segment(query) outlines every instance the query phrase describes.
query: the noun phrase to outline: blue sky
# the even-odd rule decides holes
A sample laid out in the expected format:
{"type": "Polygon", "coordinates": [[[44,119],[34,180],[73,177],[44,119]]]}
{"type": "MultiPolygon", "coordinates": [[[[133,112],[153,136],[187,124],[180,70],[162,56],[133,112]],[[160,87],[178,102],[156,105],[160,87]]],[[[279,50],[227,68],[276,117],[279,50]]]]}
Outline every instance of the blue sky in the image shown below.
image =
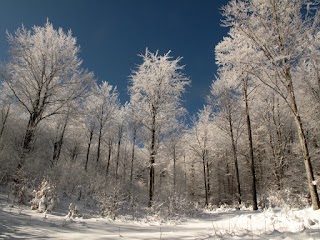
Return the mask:
{"type": "Polygon", "coordinates": [[[192,115],[196,113],[205,103],[204,98],[209,92],[209,88],[217,69],[214,58],[214,46],[227,34],[227,29],[220,26],[221,13],[219,9],[229,1],[222,0],[103,0],[0,0],[0,60],[5,62],[8,50],[5,31],[13,32],[23,24],[27,28],[37,25],[43,25],[48,17],[56,28],[61,27],[66,31],[71,29],[81,48],[81,57],[84,62],[84,67],[94,72],[98,81],[104,80],[118,87],[122,103],[128,100],[127,92],[128,78],[131,72],[142,61],[137,55],[144,52],[146,47],[151,51],[159,50],[161,54],[171,50],[174,57],[183,56],[182,63],[185,67],[185,74],[191,78],[192,83],[184,97],[184,105],[192,115]]]}

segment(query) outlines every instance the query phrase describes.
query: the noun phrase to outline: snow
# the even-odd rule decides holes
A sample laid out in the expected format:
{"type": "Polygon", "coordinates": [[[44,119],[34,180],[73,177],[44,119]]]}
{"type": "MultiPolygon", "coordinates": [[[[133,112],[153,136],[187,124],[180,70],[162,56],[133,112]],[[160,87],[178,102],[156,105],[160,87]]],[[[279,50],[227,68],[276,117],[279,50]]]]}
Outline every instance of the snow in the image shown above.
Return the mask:
{"type": "Polygon", "coordinates": [[[216,209],[218,210],[204,212],[200,217],[183,219],[179,222],[168,222],[162,223],[158,222],[134,221],[129,221],[124,218],[120,218],[114,221],[109,219],[96,216],[76,218],[72,219],[65,216],[68,211],[66,207],[64,216],[61,212],[52,211],[52,214],[42,213],[28,209],[29,208],[10,204],[7,201],[5,195],[0,195],[0,239],[42,239],[46,238],[57,239],[172,239],[194,239],[228,239],[232,240],[247,239],[272,239],[276,240],[280,239],[291,240],[303,239],[307,240],[320,239],[320,228],[319,224],[320,216],[320,210],[314,211],[310,208],[301,210],[283,209],[269,209],[264,211],[260,210],[255,212],[248,210],[216,209]]]}

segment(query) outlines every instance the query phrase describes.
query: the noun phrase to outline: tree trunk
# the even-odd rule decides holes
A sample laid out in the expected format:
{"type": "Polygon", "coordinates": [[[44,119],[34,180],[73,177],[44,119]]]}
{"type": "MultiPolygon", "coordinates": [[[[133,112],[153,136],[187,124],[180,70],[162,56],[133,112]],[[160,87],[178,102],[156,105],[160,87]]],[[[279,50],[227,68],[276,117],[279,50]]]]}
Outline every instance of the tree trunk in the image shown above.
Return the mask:
{"type": "Polygon", "coordinates": [[[102,130],[103,126],[101,122],[100,124],[99,129],[98,141],[97,150],[97,154],[96,163],[98,163],[100,159],[101,151],[101,144],[102,134],[102,130]]]}
{"type": "Polygon", "coordinates": [[[202,158],[203,166],[203,175],[204,179],[205,195],[205,206],[208,206],[208,190],[207,181],[206,168],[205,153],[204,151],[202,158]]]}
{"type": "Polygon", "coordinates": [[[131,160],[130,177],[130,185],[129,198],[131,198],[131,194],[133,182],[133,171],[135,155],[135,147],[136,141],[137,127],[135,126],[134,125],[133,132],[132,148],[131,155],[131,160]]]}
{"type": "Polygon", "coordinates": [[[184,188],[186,193],[187,191],[187,172],[186,161],[186,157],[184,153],[184,188]]]}
{"type": "Polygon", "coordinates": [[[22,153],[21,153],[17,168],[18,172],[21,170],[25,162],[25,160],[27,156],[30,152],[32,147],[32,143],[34,139],[35,132],[38,121],[37,122],[38,115],[35,113],[34,113],[30,115],[29,121],[27,127],[25,136],[23,142],[22,149],[22,153]]]}
{"type": "Polygon", "coordinates": [[[222,197],[222,190],[223,180],[221,178],[221,170],[222,170],[219,166],[223,165],[222,164],[222,161],[218,159],[220,158],[218,156],[217,158],[218,164],[217,175],[218,193],[217,204],[220,206],[222,200],[221,195],[222,197]]]}
{"type": "Polygon", "coordinates": [[[127,174],[126,175],[127,170],[127,166],[128,154],[127,148],[127,144],[126,142],[124,149],[123,164],[123,182],[126,182],[126,178],[127,174]]]}
{"type": "Polygon", "coordinates": [[[155,130],[156,124],[156,119],[154,114],[152,117],[151,140],[150,153],[150,161],[149,180],[149,198],[148,207],[150,207],[153,205],[154,187],[154,182],[155,178],[154,167],[156,151],[155,140],[156,142],[156,128],[155,130]]]}
{"type": "Polygon", "coordinates": [[[135,153],[136,135],[137,130],[138,129],[134,128],[133,135],[132,149],[131,156],[131,162],[130,177],[130,182],[132,185],[133,179],[133,169],[134,165],[135,153]]]}
{"type": "Polygon", "coordinates": [[[284,150],[284,146],[286,146],[286,144],[282,142],[282,130],[281,126],[279,109],[280,109],[279,101],[278,97],[277,99],[273,101],[277,101],[277,113],[275,113],[275,105],[273,102],[272,111],[272,115],[273,123],[276,129],[276,137],[277,135],[276,147],[274,148],[275,152],[274,154],[276,157],[275,162],[276,166],[275,170],[277,181],[278,190],[281,190],[282,186],[282,180],[284,175],[284,171],[285,163],[284,164],[285,159],[284,150]]]}
{"type": "Polygon", "coordinates": [[[288,85],[288,90],[291,103],[291,110],[293,113],[298,133],[301,148],[304,159],[304,163],[306,171],[311,199],[313,208],[315,210],[319,209],[320,206],[318,193],[317,192],[317,186],[315,183],[312,166],[306,137],[304,131],[302,122],[297,106],[292,80],[289,70],[287,70],[286,73],[286,77],[288,85]]]}
{"type": "Polygon", "coordinates": [[[256,181],[255,170],[254,161],[253,144],[252,133],[250,117],[249,109],[248,104],[247,82],[247,80],[245,77],[242,81],[243,93],[243,95],[245,103],[245,111],[247,127],[249,144],[250,167],[250,170],[252,178],[252,198],[253,210],[258,210],[257,200],[256,185],[256,181]]]}
{"type": "Polygon", "coordinates": [[[5,107],[2,108],[2,117],[1,115],[2,119],[1,118],[2,125],[0,131],[0,139],[1,139],[4,132],[5,126],[6,125],[10,110],[10,103],[5,110],[5,107]]]}
{"type": "Polygon", "coordinates": [[[229,120],[229,125],[230,135],[232,146],[233,154],[235,169],[236,185],[237,193],[237,197],[238,205],[242,204],[241,203],[241,190],[240,183],[239,170],[238,166],[237,151],[235,140],[234,141],[233,127],[231,114],[229,111],[228,122],[229,120]]]}
{"type": "Polygon", "coordinates": [[[116,165],[116,169],[115,174],[117,181],[118,179],[118,172],[120,157],[121,144],[122,136],[122,126],[119,127],[118,138],[117,150],[116,165]]]}
{"type": "Polygon", "coordinates": [[[210,175],[209,162],[207,157],[206,160],[206,166],[207,182],[208,197],[208,201],[209,200],[211,192],[210,183],[210,175]]]}
{"type": "Polygon", "coordinates": [[[231,177],[229,164],[227,150],[225,154],[226,170],[226,178],[227,186],[225,188],[225,202],[229,204],[231,203],[232,188],[232,184],[231,184],[232,182],[230,177],[231,177]]]}
{"type": "Polygon", "coordinates": [[[64,137],[64,136],[68,122],[69,114],[67,114],[66,118],[63,125],[61,134],[60,135],[58,138],[59,138],[56,142],[55,140],[53,152],[52,165],[53,165],[57,164],[58,160],[59,160],[63,143],[64,137]]]}
{"type": "Polygon", "coordinates": [[[176,189],[176,145],[174,145],[173,148],[174,148],[173,151],[173,164],[174,162],[173,167],[173,179],[174,193],[175,195],[176,189]]]}
{"type": "Polygon", "coordinates": [[[89,158],[91,145],[93,136],[93,129],[91,129],[89,135],[89,140],[87,150],[86,158],[85,167],[85,171],[87,171],[89,158]]]}
{"type": "Polygon", "coordinates": [[[151,207],[153,204],[154,188],[154,166],[155,160],[154,155],[151,155],[150,158],[150,163],[149,180],[149,198],[148,207],[151,207]]]}
{"type": "Polygon", "coordinates": [[[106,173],[106,177],[108,177],[110,165],[111,156],[112,152],[112,140],[110,137],[108,144],[108,155],[107,160],[106,173]]]}
{"type": "Polygon", "coordinates": [[[190,187],[189,187],[191,195],[192,202],[194,201],[195,193],[195,185],[194,187],[195,181],[195,172],[194,163],[192,160],[191,165],[190,182],[189,180],[190,184],[190,187]]]}

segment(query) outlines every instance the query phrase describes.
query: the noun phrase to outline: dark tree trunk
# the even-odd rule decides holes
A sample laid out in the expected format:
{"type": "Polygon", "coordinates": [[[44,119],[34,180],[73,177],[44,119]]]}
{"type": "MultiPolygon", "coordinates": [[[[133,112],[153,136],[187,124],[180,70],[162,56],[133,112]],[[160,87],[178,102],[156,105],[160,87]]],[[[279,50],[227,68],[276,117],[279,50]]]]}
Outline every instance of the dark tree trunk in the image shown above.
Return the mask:
{"type": "Polygon", "coordinates": [[[118,172],[120,157],[121,144],[122,136],[122,126],[119,127],[118,137],[117,152],[116,163],[116,167],[115,174],[117,180],[118,178],[118,172]]]}
{"type": "Polygon", "coordinates": [[[98,141],[97,150],[97,154],[96,163],[98,163],[100,159],[101,151],[101,144],[102,134],[102,130],[103,126],[101,122],[100,124],[99,129],[98,141]]]}
{"type": "Polygon", "coordinates": [[[106,173],[106,177],[108,177],[110,165],[111,156],[112,152],[112,140],[110,137],[108,144],[108,155],[107,160],[106,173]]]}
{"type": "Polygon", "coordinates": [[[225,197],[226,195],[225,200],[228,204],[230,204],[231,197],[230,199],[230,197],[232,193],[232,186],[231,182],[232,184],[230,169],[228,158],[228,155],[226,151],[225,155],[226,169],[226,177],[227,183],[225,189],[225,194],[226,192],[225,197]]]}
{"type": "Polygon", "coordinates": [[[130,186],[129,195],[129,199],[131,198],[133,182],[133,171],[134,167],[135,153],[136,136],[137,132],[137,127],[135,124],[133,127],[133,137],[132,142],[131,159],[130,176],[130,186]]]}
{"type": "Polygon", "coordinates": [[[89,140],[87,149],[86,158],[85,167],[85,171],[87,171],[89,158],[91,145],[93,136],[93,127],[90,131],[89,136],[89,140]]]}
{"type": "Polygon", "coordinates": [[[132,150],[131,153],[131,161],[130,176],[130,182],[132,186],[133,180],[133,169],[134,165],[135,153],[136,135],[137,131],[136,127],[134,127],[133,132],[132,150]]]}
{"type": "Polygon", "coordinates": [[[210,181],[210,171],[208,158],[206,158],[206,166],[207,182],[208,198],[209,199],[211,194],[210,181]]]}
{"type": "Polygon", "coordinates": [[[187,171],[186,162],[186,158],[185,153],[183,157],[184,159],[184,180],[185,192],[187,192],[187,171]]]}
{"type": "Polygon", "coordinates": [[[150,207],[153,205],[154,189],[155,174],[154,167],[156,151],[156,145],[155,147],[156,141],[156,118],[155,114],[153,114],[152,119],[151,137],[150,156],[150,161],[149,180],[149,196],[148,207],[150,207]]]}
{"type": "Polygon", "coordinates": [[[25,162],[26,157],[28,156],[30,152],[32,147],[32,143],[34,139],[36,127],[38,122],[37,123],[37,118],[36,114],[31,114],[30,117],[27,127],[25,136],[23,142],[22,149],[22,153],[21,153],[17,168],[19,172],[23,166],[25,162]]]}
{"type": "Polygon", "coordinates": [[[173,164],[174,162],[173,167],[173,179],[174,193],[175,195],[176,189],[176,145],[172,146],[174,147],[173,150],[173,164]]]}
{"type": "Polygon", "coordinates": [[[290,73],[290,72],[287,68],[286,75],[286,79],[288,84],[287,88],[288,88],[289,97],[291,102],[291,110],[294,116],[300,142],[301,150],[303,154],[305,167],[308,181],[309,190],[311,198],[313,209],[316,210],[320,208],[319,197],[317,191],[317,186],[313,183],[315,182],[309,151],[306,137],[305,135],[303,126],[301,118],[298,109],[295,96],[294,91],[292,80],[290,73]]]}
{"type": "Polygon", "coordinates": [[[123,180],[125,183],[126,179],[127,173],[126,175],[127,169],[127,163],[128,157],[127,144],[125,144],[124,152],[123,161],[123,180]]]}
{"type": "Polygon", "coordinates": [[[237,155],[237,149],[234,137],[233,129],[233,125],[231,113],[229,111],[228,115],[229,127],[230,135],[232,146],[234,163],[235,167],[236,187],[237,191],[237,197],[238,205],[242,204],[241,203],[241,191],[240,182],[239,171],[237,155]]]}
{"type": "Polygon", "coordinates": [[[79,148],[77,144],[76,144],[72,147],[71,152],[71,161],[74,162],[75,162],[78,156],[79,152],[79,148]]]}
{"type": "Polygon", "coordinates": [[[252,192],[252,198],[253,210],[258,210],[257,198],[256,187],[256,181],[255,170],[254,159],[253,144],[252,133],[250,117],[248,102],[247,82],[247,80],[245,77],[242,82],[243,91],[243,95],[245,103],[245,111],[247,127],[248,136],[249,144],[250,167],[250,169],[252,180],[251,184],[252,192]]]}
{"type": "Polygon", "coordinates": [[[223,195],[222,191],[223,191],[222,187],[224,184],[222,179],[221,178],[221,170],[222,170],[219,166],[223,165],[222,164],[222,161],[217,158],[218,163],[217,176],[218,191],[218,195],[217,202],[219,206],[220,206],[220,205],[222,201],[222,200],[221,196],[223,195]]]}
{"type": "Polygon", "coordinates": [[[8,105],[7,108],[3,107],[2,110],[2,120],[1,118],[2,125],[0,131],[0,139],[1,139],[4,132],[5,127],[6,125],[10,110],[10,105],[8,105]]]}
{"type": "Polygon", "coordinates": [[[202,157],[203,169],[204,184],[205,190],[205,206],[208,206],[208,187],[207,180],[206,165],[206,158],[205,160],[206,153],[204,152],[202,157]]]}
{"type": "Polygon", "coordinates": [[[195,185],[194,187],[195,181],[195,172],[194,163],[192,160],[191,166],[190,181],[189,180],[190,184],[190,192],[192,201],[194,201],[195,193],[195,185]]]}
{"type": "Polygon", "coordinates": [[[58,160],[59,160],[63,143],[64,137],[64,136],[68,122],[69,114],[67,114],[67,115],[62,128],[62,131],[59,136],[57,141],[55,141],[54,146],[53,152],[52,165],[53,165],[57,164],[58,160]]]}

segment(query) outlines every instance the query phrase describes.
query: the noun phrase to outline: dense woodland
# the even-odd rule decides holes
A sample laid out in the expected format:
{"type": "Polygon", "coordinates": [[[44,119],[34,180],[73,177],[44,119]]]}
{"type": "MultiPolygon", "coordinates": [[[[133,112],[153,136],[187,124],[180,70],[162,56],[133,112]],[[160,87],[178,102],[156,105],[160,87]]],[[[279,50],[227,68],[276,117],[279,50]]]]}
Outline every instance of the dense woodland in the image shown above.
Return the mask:
{"type": "Polygon", "coordinates": [[[312,204],[314,209],[320,208],[317,187],[320,170],[320,65],[320,41],[318,5],[316,1],[294,0],[263,0],[241,1],[231,0],[222,10],[222,22],[229,30],[228,34],[215,48],[218,71],[212,82],[205,106],[194,116],[190,116],[182,105],[192,81],[184,73],[183,59],[174,57],[174,52],[163,53],[146,51],[140,55],[141,61],[128,78],[129,103],[121,104],[116,86],[112,86],[107,82],[97,82],[93,73],[83,68],[79,53],[80,49],[71,33],[56,28],[50,23],[28,29],[22,27],[7,35],[10,50],[10,60],[1,66],[0,123],[0,183],[14,193],[19,201],[28,203],[28,190],[41,188],[45,180],[55,194],[82,199],[93,199],[100,204],[102,213],[106,215],[113,215],[144,208],[148,211],[166,211],[170,214],[187,211],[200,207],[220,206],[224,204],[236,206],[249,205],[254,209],[284,202],[291,205],[312,204]]]}

